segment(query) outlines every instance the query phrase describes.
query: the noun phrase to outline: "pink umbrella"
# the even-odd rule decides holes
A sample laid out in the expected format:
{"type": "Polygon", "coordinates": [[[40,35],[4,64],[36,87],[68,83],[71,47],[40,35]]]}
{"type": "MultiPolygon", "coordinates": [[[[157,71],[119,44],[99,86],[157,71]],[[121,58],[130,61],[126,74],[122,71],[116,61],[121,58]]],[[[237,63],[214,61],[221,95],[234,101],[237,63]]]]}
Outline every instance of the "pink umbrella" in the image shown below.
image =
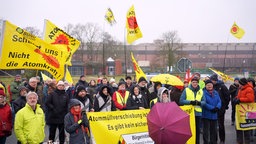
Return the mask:
{"type": "Polygon", "coordinates": [[[190,124],[189,115],[182,110],[175,102],[171,102],[167,103],[156,103],[150,111],[147,117],[148,128],[150,137],[153,139],[156,144],[185,144],[187,141],[192,135],[190,127],[190,124]]]}

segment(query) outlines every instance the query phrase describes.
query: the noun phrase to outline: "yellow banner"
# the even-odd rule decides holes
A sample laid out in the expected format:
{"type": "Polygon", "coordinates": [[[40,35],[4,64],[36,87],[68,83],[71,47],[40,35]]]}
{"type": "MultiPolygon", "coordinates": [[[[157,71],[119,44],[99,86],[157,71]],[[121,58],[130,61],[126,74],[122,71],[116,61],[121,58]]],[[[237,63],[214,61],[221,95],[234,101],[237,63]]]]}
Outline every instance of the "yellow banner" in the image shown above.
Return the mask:
{"type": "Polygon", "coordinates": [[[45,74],[41,72],[41,74],[43,81],[50,80],[52,79],[46,75],[45,74]]]}
{"type": "Polygon", "coordinates": [[[235,115],[236,121],[236,129],[239,130],[249,130],[256,129],[256,103],[241,103],[236,105],[236,117],[235,115]]]}
{"type": "Polygon", "coordinates": [[[131,53],[131,57],[134,69],[136,76],[136,81],[138,81],[140,77],[144,77],[146,80],[146,75],[145,74],[138,64],[137,63],[134,57],[132,51],[131,53]]]}
{"type": "Polygon", "coordinates": [[[55,79],[60,80],[64,75],[64,63],[66,58],[66,54],[61,50],[62,46],[55,47],[49,44],[37,37],[24,30],[21,28],[14,25],[7,21],[5,21],[4,23],[3,42],[2,40],[1,54],[0,69],[28,69],[45,70],[52,74],[55,79]]]}
{"type": "MultiPolygon", "coordinates": [[[[147,115],[150,111],[151,110],[148,109],[144,110],[127,110],[123,111],[103,112],[91,112],[87,113],[87,116],[90,123],[91,132],[92,132],[95,140],[97,144],[105,144],[103,143],[117,144],[122,136],[122,135],[127,134],[146,132],[148,131],[147,119],[147,115]]],[[[190,124],[191,128],[192,136],[188,141],[187,144],[194,144],[195,142],[195,121],[194,108],[191,106],[181,106],[182,111],[183,110],[190,115],[190,124]]]]}
{"type": "Polygon", "coordinates": [[[234,78],[230,77],[230,76],[223,73],[215,69],[211,68],[209,68],[209,69],[221,77],[224,82],[225,82],[229,80],[233,82],[234,80],[234,78]]]}
{"type": "Polygon", "coordinates": [[[127,15],[126,25],[127,31],[127,40],[128,44],[130,44],[134,42],[136,40],[142,37],[143,36],[141,31],[140,30],[140,29],[137,22],[135,12],[133,4],[132,7],[128,10],[127,15]]]}
{"type": "Polygon", "coordinates": [[[71,75],[67,67],[66,70],[65,81],[66,81],[71,84],[73,84],[72,76],[71,75]]]}
{"type": "Polygon", "coordinates": [[[79,47],[80,43],[81,42],[71,36],[61,29],[59,28],[48,20],[45,20],[44,36],[44,40],[49,43],[53,45],[64,45],[64,52],[68,53],[68,56],[66,60],[66,64],[71,65],[72,65],[71,62],[72,57],[75,52],[79,47]]]}

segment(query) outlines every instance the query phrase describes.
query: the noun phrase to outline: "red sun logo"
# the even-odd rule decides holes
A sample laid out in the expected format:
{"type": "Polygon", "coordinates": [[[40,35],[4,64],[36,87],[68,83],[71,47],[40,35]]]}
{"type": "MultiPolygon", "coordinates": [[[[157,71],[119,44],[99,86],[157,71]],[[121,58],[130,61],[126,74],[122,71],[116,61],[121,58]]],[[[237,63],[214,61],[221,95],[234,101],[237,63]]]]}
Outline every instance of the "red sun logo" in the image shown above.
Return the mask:
{"type": "Polygon", "coordinates": [[[237,33],[239,29],[238,26],[234,25],[231,29],[231,32],[235,34],[237,33]]]}
{"type": "Polygon", "coordinates": [[[137,22],[136,17],[132,16],[128,18],[127,19],[129,28],[132,29],[136,29],[138,26],[137,22]]]}

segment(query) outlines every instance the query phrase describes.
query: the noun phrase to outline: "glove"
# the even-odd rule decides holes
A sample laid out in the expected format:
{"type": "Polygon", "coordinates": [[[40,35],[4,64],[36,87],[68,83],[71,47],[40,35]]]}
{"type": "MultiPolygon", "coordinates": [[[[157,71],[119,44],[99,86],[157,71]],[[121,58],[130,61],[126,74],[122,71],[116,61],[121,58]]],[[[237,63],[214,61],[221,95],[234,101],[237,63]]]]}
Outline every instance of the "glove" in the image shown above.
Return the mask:
{"type": "Polygon", "coordinates": [[[234,98],[233,102],[235,103],[233,104],[239,104],[240,102],[241,101],[237,98],[234,98]]]}
{"type": "Polygon", "coordinates": [[[196,105],[201,106],[201,102],[196,100],[196,105]]]}
{"type": "Polygon", "coordinates": [[[80,126],[83,122],[83,121],[82,119],[78,120],[77,124],[78,123],[80,126]]]}
{"type": "Polygon", "coordinates": [[[196,105],[197,102],[195,101],[190,101],[191,106],[192,105],[196,105]]]}
{"type": "Polygon", "coordinates": [[[220,108],[216,107],[215,108],[211,110],[211,111],[215,113],[219,111],[219,109],[220,108]]]}

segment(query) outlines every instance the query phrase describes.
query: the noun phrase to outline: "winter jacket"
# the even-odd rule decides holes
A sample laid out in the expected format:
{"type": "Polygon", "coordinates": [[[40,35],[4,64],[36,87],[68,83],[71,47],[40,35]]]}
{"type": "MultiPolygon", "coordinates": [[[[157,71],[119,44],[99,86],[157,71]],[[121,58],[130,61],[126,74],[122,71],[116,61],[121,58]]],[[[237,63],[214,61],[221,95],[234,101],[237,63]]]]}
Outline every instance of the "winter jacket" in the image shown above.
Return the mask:
{"type": "Polygon", "coordinates": [[[13,81],[10,85],[10,90],[12,94],[12,100],[16,100],[14,99],[18,98],[19,92],[19,87],[23,85],[22,84],[20,81],[13,81]]]}
{"type": "Polygon", "coordinates": [[[126,103],[129,96],[129,91],[123,90],[119,90],[115,92],[114,93],[112,97],[115,105],[117,109],[121,110],[125,110],[126,108],[126,103]]]}
{"type": "Polygon", "coordinates": [[[8,103],[3,104],[5,105],[0,105],[0,137],[4,136],[8,136],[11,135],[12,129],[12,116],[11,109],[8,103]],[[5,127],[5,130],[2,128],[5,127]]]}
{"type": "Polygon", "coordinates": [[[109,95],[107,95],[103,94],[103,89],[106,88],[107,88],[109,94],[110,90],[111,89],[107,86],[103,86],[101,90],[99,92],[95,97],[94,102],[94,110],[95,112],[104,111],[115,111],[116,109],[116,108],[111,96],[109,95]]]}
{"type": "Polygon", "coordinates": [[[13,106],[15,114],[16,113],[26,105],[26,97],[24,96],[20,96],[14,101],[13,102],[13,106]]]}
{"type": "MultiPolygon", "coordinates": [[[[181,95],[180,100],[180,105],[190,105],[191,100],[188,100],[187,97],[186,89],[190,89],[194,94],[195,98],[198,93],[204,94],[203,93],[202,88],[201,90],[199,85],[197,88],[193,88],[191,85],[191,84],[186,88],[184,89],[181,95]]],[[[199,112],[195,110],[195,116],[202,116],[202,112],[199,112]]]]}
{"type": "Polygon", "coordinates": [[[64,122],[64,118],[68,111],[68,107],[69,99],[68,95],[65,92],[65,90],[59,90],[57,89],[53,91],[55,92],[50,93],[45,103],[48,110],[48,115],[47,124],[63,124],[64,122]]]}
{"type": "Polygon", "coordinates": [[[221,107],[221,102],[218,92],[215,90],[213,90],[212,94],[204,88],[203,90],[202,107],[202,118],[213,120],[217,120],[218,119],[218,115],[216,110],[215,113],[213,110],[217,107],[219,110],[221,107]]]}
{"type": "Polygon", "coordinates": [[[33,109],[27,104],[26,103],[25,107],[18,111],[15,117],[15,121],[14,128],[15,134],[18,140],[19,141],[23,144],[37,144],[43,142],[45,137],[45,131],[44,133],[45,125],[45,120],[43,110],[41,109],[39,104],[36,105],[36,109],[34,112],[33,109]]]}
{"type": "Polygon", "coordinates": [[[221,103],[221,108],[218,113],[220,115],[225,114],[226,109],[228,109],[228,107],[230,99],[230,94],[228,89],[222,81],[218,81],[214,86],[214,88],[219,94],[222,104],[221,103]]]}
{"type": "Polygon", "coordinates": [[[131,95],[128,97],[126,105],[128,111],[129,110],[139,109],[139,107],[148,108],[148,106],[145,98],[141,96],[143,95],[139,94],[138,96],[132,95],[131,95]]]}
{"type": "MultiPolygon", "coordinates": [[[[74,121],[74,117],[70,112],[65,115],[64,122],[65,130],[70,134],[69,143],[72,144],[85,144],[85,139],[84,135],[88,134],[84,131],[82,129],[81,125],[74,121]],[[78,132],[77,130],[78,128],[78,132]]],[[[82,123],[84,127],[89,127],[89,123],[87,118],[86,113],[83,113],[82,117],[83,121],[82,123]]],[[[71,107],[78,104],[81,103],[77,100],[72,99],[69,104],[69,108],[73,108],[71,107]]]]}
{"type": "Polygon", "coordinates": [[[237,98],[241,101],[239,102],[246,103],[253,103],[254,101],[254,91],[252,85],[251,85],[247,83],[246,85],[242,86],[240,90],[239,89],[238,94],[236,98],[237,98]]]}

